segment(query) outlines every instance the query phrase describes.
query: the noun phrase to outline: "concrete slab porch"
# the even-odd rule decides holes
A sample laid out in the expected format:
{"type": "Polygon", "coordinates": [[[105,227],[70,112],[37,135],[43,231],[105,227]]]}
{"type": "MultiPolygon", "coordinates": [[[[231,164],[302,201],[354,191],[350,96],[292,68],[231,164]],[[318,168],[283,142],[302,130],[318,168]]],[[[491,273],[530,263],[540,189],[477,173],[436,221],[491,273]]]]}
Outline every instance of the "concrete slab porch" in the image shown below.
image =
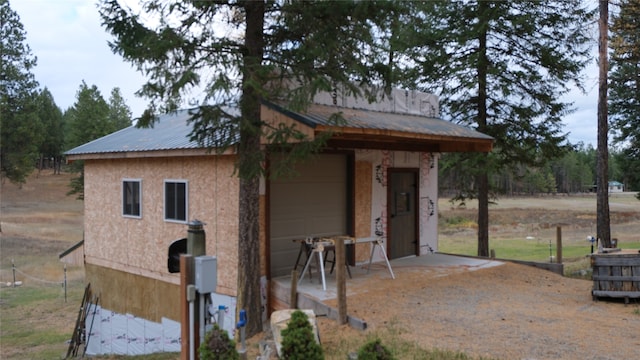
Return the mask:
{"type": "MultiPolygon", "coordinates": [[[[383,287],[390,281],[403,281],[403,276],[409,273],[419,272],[422,276],[436,278],[458,273],[502,265],[505,262],[489,259],[484,259],[435,253],[419,256],[414,256],[392,260],[391,265],[395,278],[393,280],[385,262],[372,263],[370,271],[367,263],[350,267],[352,278],[347,277],[346,289],[347,293],[347,298],[355,294],[365,293],[370,289],[383,287]]],[[[325,270],[326,290],[323,290],[320,274],[317,269],[313,269],[311,278],[308,274],[298,284],[298,308],[314,310],[317,316],[337,317],[337,311],[325,303],[337,298],[335,270],[332,274],[328,273],[330,268],[325,270]]],[[[291,285],[292,280],[290,276],[271,279],[271,310],[279,310],[289,308],[291,285]]],[[[348,323],[357,328],[366,328],[366,324],[354,318],[350,318],[348,323]]]]}

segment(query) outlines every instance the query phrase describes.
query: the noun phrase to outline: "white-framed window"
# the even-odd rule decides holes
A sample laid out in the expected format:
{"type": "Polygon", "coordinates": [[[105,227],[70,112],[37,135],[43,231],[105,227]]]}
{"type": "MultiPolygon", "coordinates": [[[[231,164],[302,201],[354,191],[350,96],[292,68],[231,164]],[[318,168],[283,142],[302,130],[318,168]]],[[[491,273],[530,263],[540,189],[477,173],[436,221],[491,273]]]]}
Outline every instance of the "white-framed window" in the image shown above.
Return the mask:
{"type": "Polygon", "coordinates": [[[164,219],[167,221],[186,222],[188,218],[188,182],[185,180],[177,180],[169,179],[164,181],[164,219]]]}
{"type": "Polygon", "coordinates": [[[126,217],[138,218],[142,218],[142,208],[141,204],[142,196],[142,179],[123,179],[122,184],[122,215],[126,217]]]}

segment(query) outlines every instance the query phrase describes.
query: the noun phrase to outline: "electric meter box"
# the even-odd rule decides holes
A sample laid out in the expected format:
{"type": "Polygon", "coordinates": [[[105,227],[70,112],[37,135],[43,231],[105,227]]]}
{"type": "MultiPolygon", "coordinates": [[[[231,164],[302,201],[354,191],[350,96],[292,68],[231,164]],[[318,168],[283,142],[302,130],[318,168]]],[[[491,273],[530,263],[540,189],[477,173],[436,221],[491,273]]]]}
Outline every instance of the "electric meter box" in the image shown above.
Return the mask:
{"type": "Polygon", "coordinates": [[[215,292],[217,284],[217,260],[215,256],[198,256],[194,258],[195,264],[195,286],[197,291],[202,294],[215,292]]]}

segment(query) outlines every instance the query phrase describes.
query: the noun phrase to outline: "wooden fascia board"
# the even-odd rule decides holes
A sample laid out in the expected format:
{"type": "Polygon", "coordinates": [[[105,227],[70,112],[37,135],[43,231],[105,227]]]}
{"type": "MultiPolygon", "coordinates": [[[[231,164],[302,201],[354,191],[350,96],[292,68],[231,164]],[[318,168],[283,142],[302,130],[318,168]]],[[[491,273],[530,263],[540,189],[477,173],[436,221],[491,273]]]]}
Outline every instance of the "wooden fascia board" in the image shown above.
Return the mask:
{"type": "Polygon", "coordinates": [[[490,152],[493,147],[493,139],[486,139],[412,133],[389,130],[340,127],[328,127],[320,125],[316,127],[316,133],[327,132],[334,132],[329,143],[337,144],[339,143],[345,145],[350,143],[359,147],[379,149],[420,149],[425,148],[434,149],[427,151],[450,152],[490,152]]]}

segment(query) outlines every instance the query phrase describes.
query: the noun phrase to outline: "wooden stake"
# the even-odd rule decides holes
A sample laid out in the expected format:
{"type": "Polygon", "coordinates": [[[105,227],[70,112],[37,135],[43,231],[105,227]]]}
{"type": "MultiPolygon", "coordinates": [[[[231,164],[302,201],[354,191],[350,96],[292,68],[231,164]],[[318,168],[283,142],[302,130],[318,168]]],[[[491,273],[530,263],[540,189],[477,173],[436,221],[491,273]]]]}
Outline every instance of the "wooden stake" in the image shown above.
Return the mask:
{"type": "Polygon", "coordinates": [[[562,231],[561,226],[557,226],[557,235],[556,254],[556,262],[560,264],[562,263],[562,231]]]}
{"type": "Polygon", "coordinates": [[[290,306],[288,306],[292,309],[297,309],[297,290],[298,276],[298,272],[295,268],[292,272],[291,278],[291,283],[290,302],[290,306]]]}
{"type": "Polygon", "coordinates": [[[347,310],[346,287],[346,278],[345,273],[346,267],[346,254],[344,240],[343,238],[337,238],[335,243],[336,277],[337,288],[338,308],[338,323],[342,325],[347,323],[347,310]]]}

